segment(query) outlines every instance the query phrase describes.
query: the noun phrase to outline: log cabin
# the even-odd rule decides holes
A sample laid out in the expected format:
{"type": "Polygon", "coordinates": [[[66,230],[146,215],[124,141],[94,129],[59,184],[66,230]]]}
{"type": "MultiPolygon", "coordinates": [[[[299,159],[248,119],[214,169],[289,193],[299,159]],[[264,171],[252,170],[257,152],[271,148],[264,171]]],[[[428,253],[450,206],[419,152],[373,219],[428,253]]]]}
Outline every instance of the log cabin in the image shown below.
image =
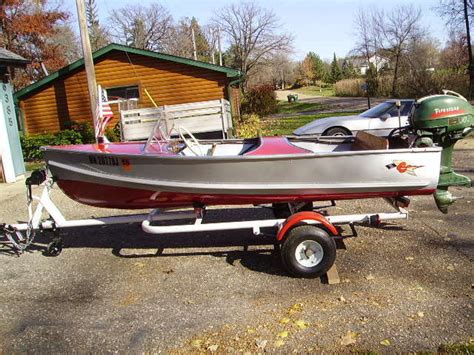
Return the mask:
{"type": "MultiPolygon", "coordinates": [[[[231,102],[233,115],[238,115],[238,89],[234,88],[241,78],[238,70],[181,57],[114,44],[109,45],[93,53],[94,64],[97,82],[106,91],[109,98],[129,100],[136,99],[138,108],[153,107],[153,100],[158,106],[214,100],[224,98],[231,102]]],[[[22,130],[28,135],[57,132],[68,127],[71,122],[92,121],[90,110],[88,88],[83,58],[16,92],[14,98],[21,114],[22,130]]],[[[110,104],[115,117],[109,126],[113,126],[120,118],[118,104],[110,104]]]]}

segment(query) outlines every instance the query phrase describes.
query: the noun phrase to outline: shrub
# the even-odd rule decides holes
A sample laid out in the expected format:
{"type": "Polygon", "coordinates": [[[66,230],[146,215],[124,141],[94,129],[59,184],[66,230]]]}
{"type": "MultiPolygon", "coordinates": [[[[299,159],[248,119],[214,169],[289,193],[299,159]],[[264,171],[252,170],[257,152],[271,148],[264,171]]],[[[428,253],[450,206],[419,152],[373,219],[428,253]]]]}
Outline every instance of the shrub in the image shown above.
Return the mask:
{"type": "Polygon", "coordinates": [[[80,121],[82,122],[75,121],[71,121],[66,124],[66,129],[69,129],[77,132],[81,135],[83,144],[84,143],[94,143],[95,141],[95,135],[94,131],[93,126],[90,121],[80,121]]]}
{"type": "Polygon", "coordinates": [[[249,89],[245,94],[243,99],[241,103],[242,109],[243,114],[256,114],[260,116],[264,116],[273,113],[277,112],[277,105],[276,94],[272,85],[260,85],[249,89]]]}
{"type": "Polygon", "coordinates": [[[21,137],[21,143],[24,159],[27,161],[41,160],[43,157],[43,153],[40,149],[41,146],[55,145],[59,145],[78,144],[82,143],[82,138],[80,134],[72,130],[64,130],[54,134],[49,133],[31,136],[27,136],[21,137]]]}
{"type": "Polygon", "coordinates": [[[120,123],[118,123],[112,128],[108,127],[107,129],[106,127],[105,135],[110,142],[120,142],[121,140],[120,123]]]}
{"type": "Polygon", "coordinates": [[[259,116],[255,114],[245,114],[241,116],[241,119],[236,128],[236,136],[240,138],[251,138],[256,137],[260,135],[261,127],[261,122],[259,116]]]}
{"type": "Polygon", "coordinates": [[[41,160],[43,157],[42,153],[39,148],[42,146],[50,145],[54,140],[54,134],[39,134],[41,135],[30,136],[26,136],[28,137],[23,136],[20,138],[23,154],[24,159],[27,161],[41,160]]]}
{"type": "Polygon", "coordinates": [[[334,87],[336,96],[353,97],[358,97],[365,96],[365,92],[362,87],[363,84],[365,84],[365,80],[361,79],[345,79],[339,81],[335,83],[334,87]]]}

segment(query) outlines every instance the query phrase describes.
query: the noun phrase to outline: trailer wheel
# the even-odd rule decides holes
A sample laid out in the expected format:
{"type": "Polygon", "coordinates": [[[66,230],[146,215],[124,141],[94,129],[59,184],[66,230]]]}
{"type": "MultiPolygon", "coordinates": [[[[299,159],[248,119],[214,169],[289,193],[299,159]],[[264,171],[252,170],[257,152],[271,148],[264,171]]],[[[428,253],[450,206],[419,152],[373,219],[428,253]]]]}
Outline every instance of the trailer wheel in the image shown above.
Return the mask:
{"type": "Polygon", "coordinates": [[[325,274],[335,262],[336,254],[336,246],[334,240],[329,236],[327,232],[320,228],[309,225],[302,225],[292,229],[285,238],[281,248],[281,255],[283,263],[287,270],[293,275],[299,277],[314,278],[319,277],[325,274]]]}
{"type": "Polygon", "coordinates": [[[48,256],[55,257],[61,254],[63,248],[63,244],[61,240],[53,240],[53,241],[49,243],[46,249],[46,253],[45,251],[46,256],[48,256]]]}

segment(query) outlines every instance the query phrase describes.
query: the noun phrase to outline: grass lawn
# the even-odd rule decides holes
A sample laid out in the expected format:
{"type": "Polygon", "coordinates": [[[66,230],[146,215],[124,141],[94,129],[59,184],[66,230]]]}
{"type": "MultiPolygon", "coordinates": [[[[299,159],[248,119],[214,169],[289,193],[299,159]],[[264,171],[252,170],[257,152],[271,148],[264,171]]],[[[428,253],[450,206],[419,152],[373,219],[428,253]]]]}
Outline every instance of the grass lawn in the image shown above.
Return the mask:
{"type": "Polygon", "coordinates": [[[321,96],[335,96],[335,92],[333,86],[325,87],[321,88],[318,86],[306,86],[293,90],[294,92],[308,95],[321,96]]]}
{"type": "Polygon", "coordinates": [[[278,104],[278,113],[294,113],[305,112],[324,109],[325,105],[318,103],[297,102],[289,103],[285,101],[279,101],[278,104]]]}
{"type": "Polygon", "coordinates": [[[291,117],[275,119],[269,119],[262,121],[262,134],[270,136],[277,135],[291,135],[293,131],[297,128],[317,119],[328,117],[339,116],[354,115],[360,113],[359,111],[357,112],[349,112],[327,113],[310,115],[306,115],[291,117]]]}

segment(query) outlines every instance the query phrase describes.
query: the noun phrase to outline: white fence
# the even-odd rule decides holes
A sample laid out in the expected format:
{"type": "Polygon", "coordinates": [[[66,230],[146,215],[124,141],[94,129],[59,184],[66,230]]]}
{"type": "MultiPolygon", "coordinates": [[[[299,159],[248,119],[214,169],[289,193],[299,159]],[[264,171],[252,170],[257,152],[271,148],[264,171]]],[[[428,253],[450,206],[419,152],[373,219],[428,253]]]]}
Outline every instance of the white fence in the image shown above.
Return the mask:
{"type": "Polygon", "coordinates": [[[224,99],[185,104],[167,105],[156,108],[149,108],[121,111],[122,140],[126,141],[137,140],[143,140],[148,138],[156,123],[160,119],[166,119],[168,128],[173,126],[176,128],[183,126],[193,133],[200,133],[221,131],[223,138],[225,138],[229,128],[232,128],[232,123],[230,105],[229,101],[224,99]]]}

